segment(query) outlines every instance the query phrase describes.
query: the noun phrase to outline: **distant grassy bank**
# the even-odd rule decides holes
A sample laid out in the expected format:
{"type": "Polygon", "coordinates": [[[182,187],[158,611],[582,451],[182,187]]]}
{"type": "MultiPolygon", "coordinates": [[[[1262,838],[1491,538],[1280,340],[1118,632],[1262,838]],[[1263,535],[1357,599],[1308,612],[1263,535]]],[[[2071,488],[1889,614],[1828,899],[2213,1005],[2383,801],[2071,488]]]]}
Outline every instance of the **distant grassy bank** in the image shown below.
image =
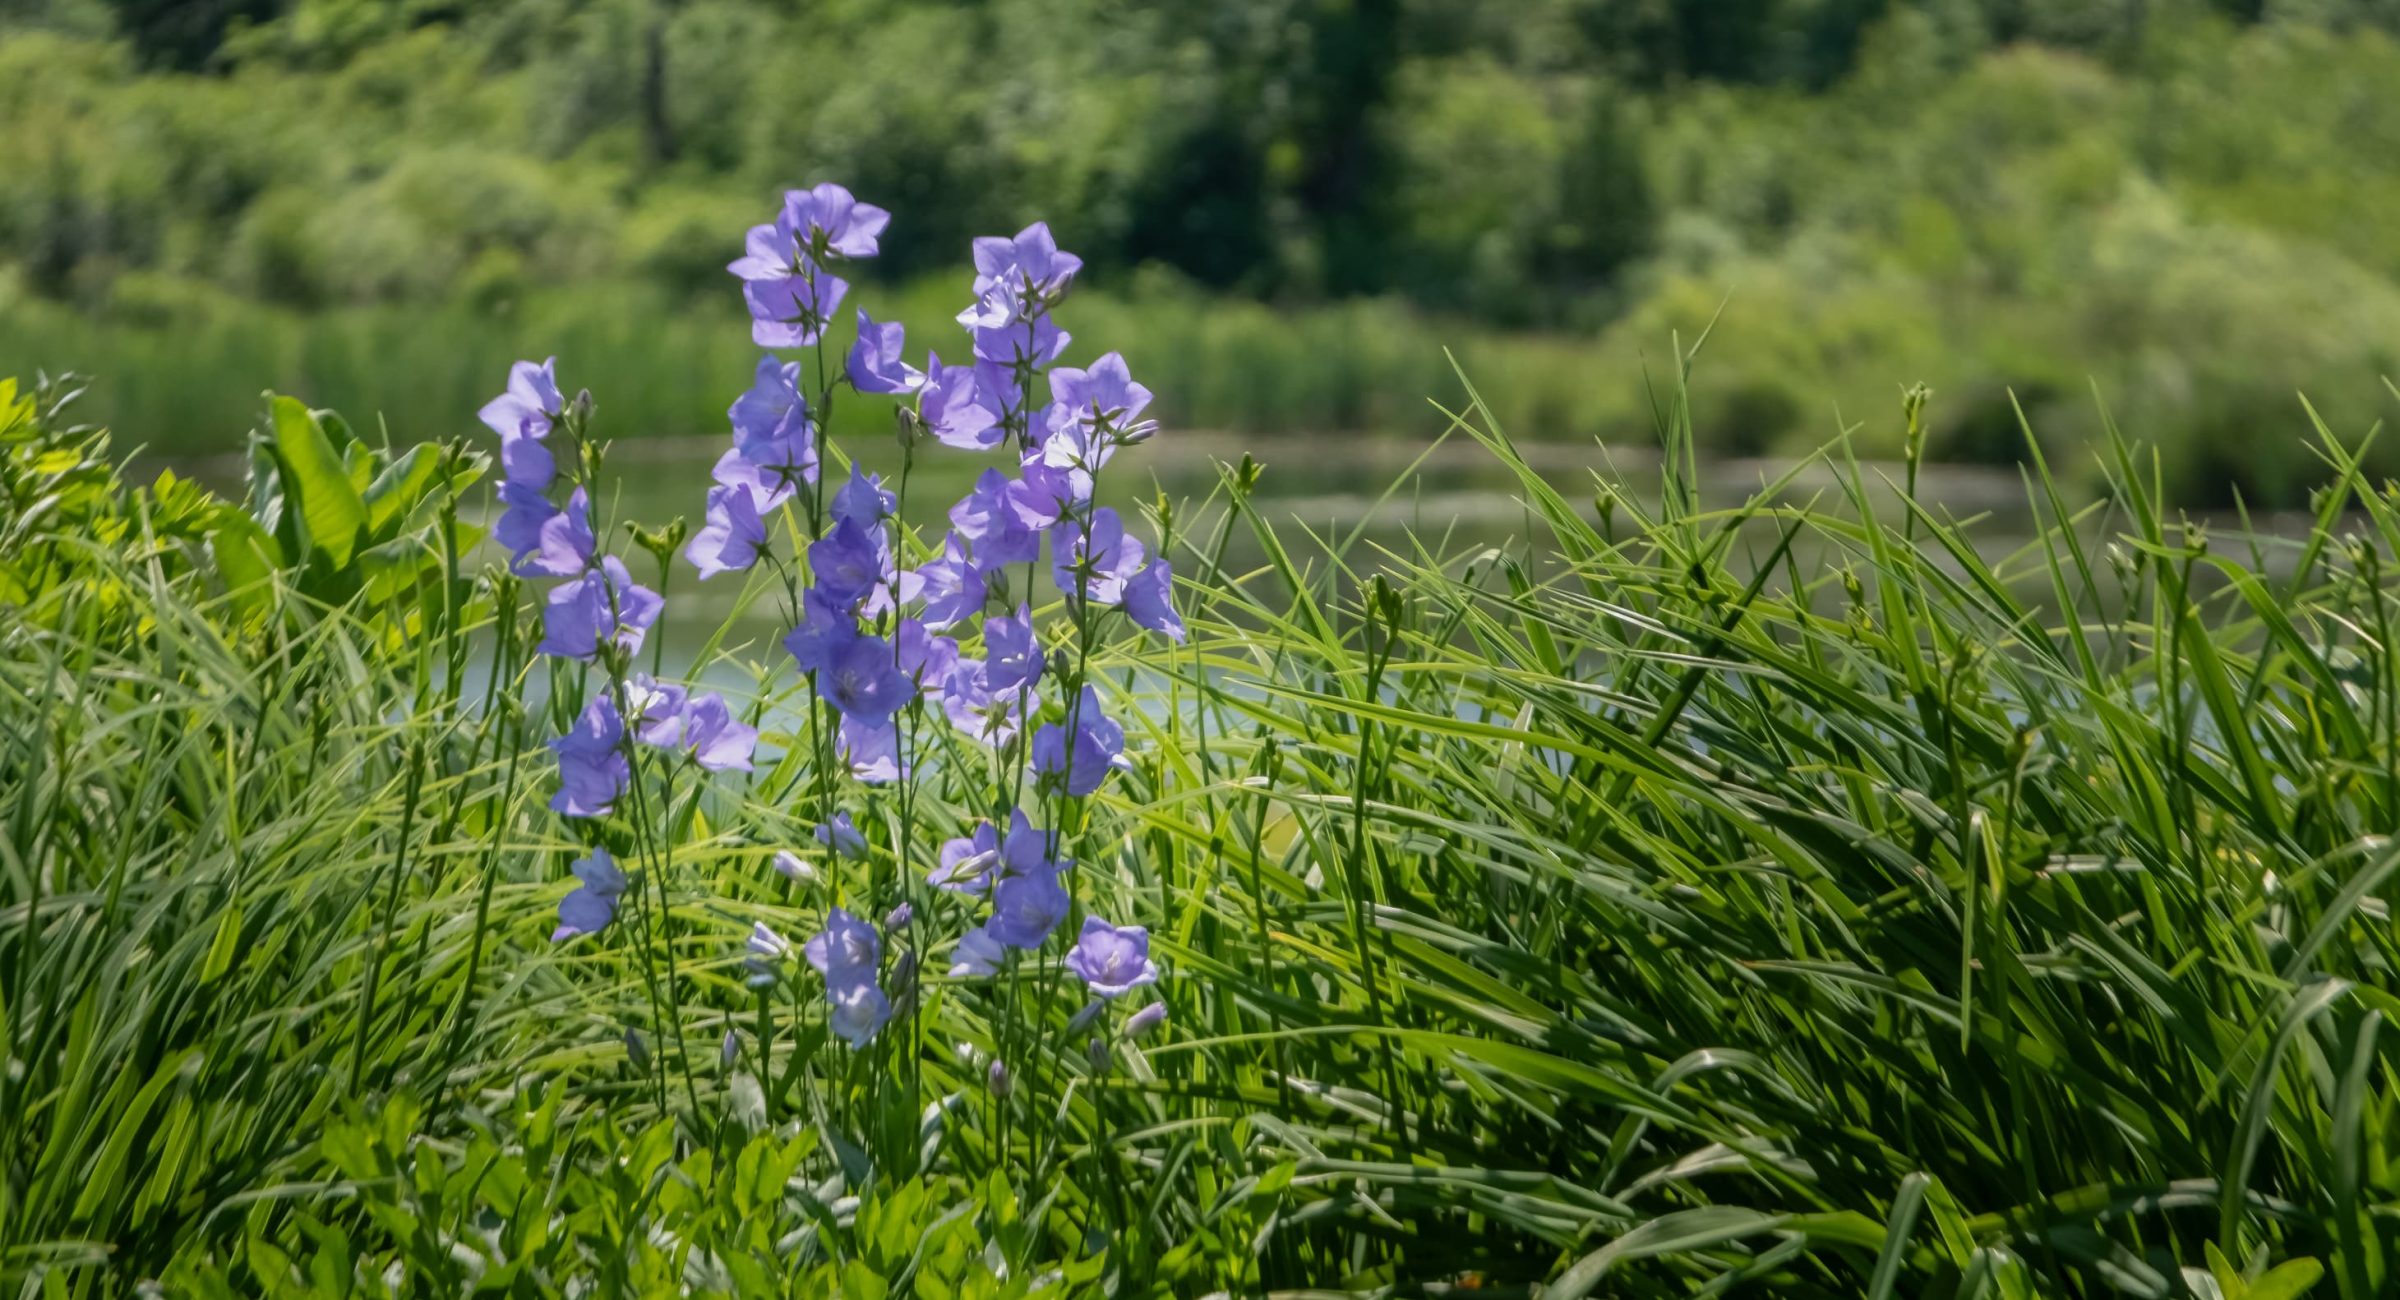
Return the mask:
{"type": "MultiPolygon", "coordinates": [[[[2182,293],[2164,276],[2138,334],[2122,334],[2124,302],[2103,296],[2038,303],[1968,296],[1937,301],[1901,279],[1864,277],[1818,294],[1767,264],[1726,281],[1669,280],[1648,309],[1591,333],[1502,331],[1384,299],[1286,308],[1193,293],[1163,279],[1095,287],[1080,299],[1086,341],[1105,339],[1137,361],[1171,427],[1271,438],[1342,432],[1424,438],[1462,401],[1446,351],[1475,376],[1494,413],[1527,440],[1647,444],[1656,358],[1705,332],[1716,384],[1694,400],[1700,450],[1718,456],[1801,454],[1848,430],[1861,456],[1898,457],[1905,432],[1892,417],[1895,373],[1936,390],[1924,455],[1946,463],[2014,464],[2024,446],[2019,405],[2070,475],[2085,475],[2105,418],[2088,389],[2108,391],[2115,420],[2158,446],[2178,489],[2220,505],[2236,490],[2254,504],[2294,504],[2316,473],[2310,416],[2295,389],[2355,395],[2317,411],[2330,427],[2355,438],[2390,412],[2389,351],[2400,338],[2400,296],[2371,291],[2340,302],[2339,278],[2242,279],[2238,265],[2181,272],[2244,290],[2229,298],[2182,293]],[[2300,296],[2327,309],[2308,330],[2263,336],[2268,316],[2241,310],[2241,299],[2300,296]]],[[[494,357],[560,355],[566,381],[603,392],[604,426],[614,438],[722,434],[728,402],[747,385],[757,354],[723,295],[694,301],[635,284],[604,284],[537,295],[502,305],[399,303],[304,312],[270,307],[163,279],[126,277],[105,309],[86,311],[0,286],[0,354],[21,370],[76,371],[97,380],[82,413],[170,455],[235,450],[256,421],[266,386],[382,422],[399,441],[463,432],[493,383],[494,357]]],[[[911,349],[963,353],[954,284],[861,285],[850,301],[908,325],[911,349]]],[[[835,410],[836,431],[855,438],[884,432],[857,406],[835,410]]],[[[2368,463],[2377,474],[2400,472],[2379,450],[2368,463]]]]}

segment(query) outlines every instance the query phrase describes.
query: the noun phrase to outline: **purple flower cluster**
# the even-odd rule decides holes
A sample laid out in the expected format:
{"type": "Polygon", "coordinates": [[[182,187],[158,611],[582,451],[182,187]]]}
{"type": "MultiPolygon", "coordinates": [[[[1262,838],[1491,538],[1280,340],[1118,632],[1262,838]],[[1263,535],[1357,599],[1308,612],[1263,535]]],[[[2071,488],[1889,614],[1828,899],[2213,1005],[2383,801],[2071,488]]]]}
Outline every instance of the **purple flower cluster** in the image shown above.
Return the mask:
{"type": "MultiPolygon", "coordinates": [[[[559,787],[549,806],[565,818],[602,818],[614,813],[633,780],[632,741],[682,755],[707,771],[750,770],[757,734],[717,694],[690,695],[684,688],[621,675],[663,609],[662,596],[635,581],[622,558],[599,551],[591,518],[589,493],[572,468],[564,475],[549,438],[563,431],[571,467],[581,465],[588,397],[564,401],[552,360],[514,364],[504,393],[482,407],[479,418],[501,438],[502,512],[492,535],[510,553],[510,569],[520,576],[558,580],[547,594],[538,654],[587,663],[607,660],[612,679],[623,687],[592,693],[570,729],[548,743],[559,764],[559,787]],[[554,499],[562,478],[572,485],[563,504],[554,499]]],[[[573,867],[582,884],[561,902],[555,939],[596,933],[611,921],[627,882],[603,846],[573,867]]]]}
{"type": "MultiPolygon", "coordinates": [[[[1075,914],[1061,830],[1128,760],[1126,730],[1110,716],[1086,666],[1112,615],[1180,642],[1172,568],[1096,498],[1099,477],[1119,451],[1153,438],[1152,395],[1113,351],[1081,367],[1063,363],[1072,340],[1053,315],[1083,267],[1039,222],[1011,237],[974,240],[972,302],[956,316],[964,338],[952,357],[910,352],[905,329],[850,304],[847,353],[836,338],[851,291],[844,264],[874,257],[891,215],[834,184],[788,192],[774,221],[752,228],[730,271],[740,282],[759,357],[751,386],[727,408],[732,440],[714,467],[703,520],[682,553],[702,579],[772,563],[784,577],[793,625],[782,642],[810,690],[814,833],[825,872],[872,858],[869,842],[836,790],[908,781],[916,764],[956,752],[958,737],[990,750],[999,814],[943,845],[926,884],[980,914],[952,948],[953,977],[987,976],[1047,942],[1075,914]],[[824,425],[838,391],[895,401],[907,456],[925,441],[996,459],[948,511],[948,529],[928,547],[894,517],[901,493],[853,463],[837,487],[824,425]],[[1045,577],[1072,615],[1046,637],[1033,613],[1045,577]],[[799,555],[778,556],[775,539],[798,532],[799,555]],[[811,364],[778,353],[815,348],[811,364]]],[[[605,668],[612,689],[592,694],[569,731],[551,742],[561,769],[554,809],[568,817],[605,818],[623,807],[643,744],[710,771],[749,770],[758,737],[720,698],[627,672],[664,602],[598,546],[582,469],[595,462],[583,435],[589,398],[564,401],[548,364],[520,363],[482,417],[502,438],[504,512],[494,532],[518,575],[551,579],[540,652],[605,668]]],[[[916,953],[900,951],[884,972],[884,934],[841,906],[830,907],[823,930],[797,950],[824,979],[829,1027],[854,1047],[866,1045],[913,995],[916,953]]],[[[1066,966],[1103,1002],[1157,980],[1146,931],[1086,916],[1066,966]]],[[[597,847],[560,911],[559,939],[609,924],[627,880],[597,847]]],[[[762,923],[748,941],[754,982],[774,982],[795,947],[762,923]]],[[[927,900],[877,899],[894,944],[927,900]]],[[[774,860],[786,880],[813,885],[820,870],[787,850],[774,860]]],[[[904,834],[891,855],[909,863],[904,834]]]]}

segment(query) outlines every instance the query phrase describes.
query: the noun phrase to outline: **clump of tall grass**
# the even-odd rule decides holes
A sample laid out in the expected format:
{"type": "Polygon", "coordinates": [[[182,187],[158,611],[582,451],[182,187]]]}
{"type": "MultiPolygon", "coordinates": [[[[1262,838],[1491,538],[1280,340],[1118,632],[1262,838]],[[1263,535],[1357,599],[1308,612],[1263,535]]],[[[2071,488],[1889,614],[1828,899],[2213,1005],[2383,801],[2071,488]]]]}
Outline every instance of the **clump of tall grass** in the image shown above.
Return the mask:
{"type": "MultiPolygon", "coordinates": [[[[263,615],[192,542],[188,489],[84,492],[63,512],[51,476],[91,475],[106,450],[37,412],[11,434],[0,626],[0,733],[1,1272],[62,1294],[105,1294],[149,1277],[197,1294],[308,1294],[464,1286],[747,1294],[1527,1293],[1580,1294],[2380,1296],[2393,1281],[2392,821],[2400,811],[2400,661],[2390,645],[2400,502],[2320,429],[2328,480],[2299,536],[2222,538],[2186,524],[2158,493],[2156,465],[2112,433],[2101,501],[2071,509],[2036,456],[2027,483],[2043,532],[2010,554],[1831,449],[1839,500],[1699,499],[1682,356],[1660,408],[1668,474],[1655,496],[1535,474],[1473,390],[1450,424],[1513,470],[1540,531],[1509,547],[1456,549],[1434,534],[1385,550],[1274,519],[1251,497],[1259,466],[1227,466],[1216,497],[1169,510],[1189,643],[1113,646],[1092,665],[1128,708],[1130,769],[1095,798],[1081,846],[1084,899],[1152,929],[1170,1027],[1096,1061],[1056,1005],[1008,1090],[990,1086],[978,1001],[935,980],[888,1075],[789,1035],[726,953],[753,919],[793,924],[794,894],[763,869],[791,814],[758,787],[682,793],[672,1022],[626,949],[546,943],[570,855],[543,803],[546,720],[519,690],[507,582],[427,573],[457,616],[393,638],[391,593],[310,599],[322,576],[278,571],[263,615]],[[1268,557],[1254,570],[1222,567],[1239,530],[1268,557]]],[[[727,672],[773,651],[725,646],[727,672]]],[[[1918,399],[1893,436],[1917,444],[1918,399]]]]}

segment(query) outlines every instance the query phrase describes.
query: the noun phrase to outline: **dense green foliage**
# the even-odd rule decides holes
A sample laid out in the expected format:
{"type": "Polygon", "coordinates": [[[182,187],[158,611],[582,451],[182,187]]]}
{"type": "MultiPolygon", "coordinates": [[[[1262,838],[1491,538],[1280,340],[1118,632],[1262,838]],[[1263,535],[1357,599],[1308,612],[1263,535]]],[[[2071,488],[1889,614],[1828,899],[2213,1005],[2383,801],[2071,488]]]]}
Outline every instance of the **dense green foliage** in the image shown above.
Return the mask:
{"type": "MultiPolygon", "coordinates": [[[[1276,527],[1250,503],[1257,467],[1229,468],[1218,498],[1169,510],[1192,644],[1169,652],[1117,647],[1103,666],[1134,730],[1132,769],[1082,811],[1071,842],[1084,897],[1156,935],[1168,1027],[1096,1063],[1047,998],[1006,1097],[981,1086],[995,1021],[986,986],[936,978],[872,1053],[825,1052],[820,1018],[752,998],[732,954],[753,919],[805,933],[819,904],[765,869],[794,839],[791,757],[745,781],[674,789],[666,1024],[626,943],[547,943],[571,842],[543,806],[550,767],[533,743],[563,720],[529,680],[513,582],[459,554],[452,511],[482,497],[466,452],[369,448],[336,422],[281,402],[247,503],[116,483],[104,437],[68,427],[55,389],[0,398],[0,961],[0,1277],[100,1295],[155,1277],[171,1295],[547,1292],[988,1296],[1481,1288],[1558,1297],[1745,1292],[1797,1296],[2379,1297],[2400,1277],[2387,1226],[2400,1203],[2392,826],[2400,813],[2400,507],[2331,436],[2315,527],[2288,541],[2215,538],[2177,521],[2143,457],[2112,441],[2108,496],[2074,520],[2039,473],[2030,488],[2052,531],[2010,557],[1832,457],[1844,508],[1698,500],[1689,485],[1690,407],[1674,372],[1661,377],[1669,479],[1655,498],[1543,481],[1477,403],[1454,429],[1515,469],[1539,529],[1511,548],[1380,553],[1276,527]],[[436,558],[399,587],[347,584],[330,540],[381,526],[436,558]],[[224,566],[216,540],[268,518],[252,570],[224,566]],[[1238,530],[1270,558],[1254,572],[1215,565],[1238,530]]],[[[771,729],[794,686],[774,647],[732,644],[702,667],[757,690],[771,729]]],[[[936,837],[922,824],[849,871],[892,872],[936,837]]],[[[1918,395],[1887,436],[1926,436],[1918,395]]]]}
{"type": "Polygon", "coordinates": [[[1527,437],[1645,437],[1651,415],[1636,356],[1676,328],[1689,337],[1730,300],[1703,422],[1718,452],[1799,451],[1905,378],[1941,391],[1930,454],[1965,461],[2015,457],[2014,393],[2059,448],[2093,439],[2089,384],[2112,393],[2127,424],[2167,448],[2184,490],[2293,501],[2316,467],[2287,429],[2298,389],[2336,395],[2327,419],[2353,433],[2378,416],[2400,326],[2400,234],[2377,214],[2400,198],[2400,50],[2391,6],[2368,0],[2062,3],[2057,0],[1510,0],[1263,0],[1195,5],[1103,0],[785,4],[756,0],[525,0],[473,5],[394,0],[154,5],[96,0],[0,3],[0,353],[19,367],[94,366],[113,378],[100,413],[163,448],[232,446],[266,378],[419,437],[448,431],[491,355],[522,355],[572,329],[641,381],[629,428],[712,432],[750,362],[729,335],[722,264],[780,186],[829,176],[907,216],[887,234],[882,268],[905,283],[957,259],[966,239],[1044,218],[1093,265],[1087,285],[1117,308],[1110,329],[1185,428],[1433,432],[1441,421],[1412,395],[1450,389],[1440,343],[1463,343],[1499,414],[1527,437]]]}

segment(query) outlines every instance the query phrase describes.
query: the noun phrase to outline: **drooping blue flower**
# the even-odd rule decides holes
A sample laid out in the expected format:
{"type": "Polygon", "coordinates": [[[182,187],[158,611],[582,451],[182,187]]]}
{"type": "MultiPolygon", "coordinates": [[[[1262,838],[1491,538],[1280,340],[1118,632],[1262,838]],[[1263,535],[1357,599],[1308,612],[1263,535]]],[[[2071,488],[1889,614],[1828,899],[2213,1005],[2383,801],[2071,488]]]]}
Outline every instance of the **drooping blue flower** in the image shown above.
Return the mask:
{"type": "Polygon", "coordinates": [[[1079,256],[1060,251],[1046,222],[1035,222],[1012,237],[978,237],[973,241],[972,254],[977,274],[974,287],[979,296],[1008,279],[1012,273],[1035,292],[1052,301],[1064,294],[1083,265],[1079,256]]]}
{"type": "Polygon", "coordinates": [[[984,621],[986,683],[993,691],[1030,687],[1040,679],[1044,664],[1043,652],[1027,605],[1021,603],[1015,616],[995,616],[984,621]]]}
{"type": "Polygon", "coordinates": [[[1154,983],[1159,971],[1150,957],[1148,931],[1142,926],[1115,927],[1098,916],[1087,915],[1077,942],[1064,962],[1098,997],[1112,1000],[1135,988],[1154,983]]]}
{"type": "Polygon", "coordinates": [[[1038,789],[1060,790],[1073,797],[1089,796],[1099,788],[1111,768],[1123,765],[1124,730],[1104,715],[1093,687],[1085,685],[1070,723],[1047,723],[1036,732],[1030,751],[1038,789]]]}
{"type": "Polygon", "coordinates": [[[511,568],[521,574],[528,572],[522,567],[542,544],[542,526],[561,513],[559,508],[537,489],[505,481],[499,487],[498,494],[504,508],[493,530],[492,539],[511,554],[511,568]]]}
{"type": "Polygon", "coordinates": [[[957,537],[946,538],[943,554],[916,570],[921,582],[920,593],[924,602],[922,618],[927,627],[945,629],[973,617],[983,609],[989,595],[983,573],[965,551],[957,537]]]}
{"type": "Polygon", "coordinates": [[[847,811],[837,811],[829,820],[816,826],[813,833],[818,842],[827,846],[845,858],[858,861],[866,856],[868,849],[866,840],[847,811]]]}
{"type": "Polygon", "coordinates": [[[877,323],[861,308],[857,312],[858,336],[847,358],[846,373],[854,388],[863,393],[886,395],[903,395],[916,392],[926,383],[927,375],[905,361],[905,328],[898,322],[877,323]]]}
{"type": "Polygon", "coordinates": [[[707,492],[704,524],[687,545],[684,556],[695,566],[702,581],[723,572],[745,570],[755,564],[767,533],[752,490],[746,487],[715,486],[707,492]]]}
{"type": "Polygon", "coordinates": [[[928,875],[928,883],[942,890],[969,895],[980,895],[988,890],[1001,863],[1001,836],[997,826],[987,821],[978,824],[969,836],[948,839],[940,848],[936,868],[928,875]]]}
{"type": "Polygon", "coordinates": [[[776,279],[746,281],[742,290],[752,317],[753,342],[764,348],[794,348],[814,345],[828,327],[849,287],[845,281],[820,268],[805,274],[776,279]]]}
{"type": "Polygon", "coordinates": [[[780,224],[792,231],[804,247],[850,258],[868,258],[878,255],[880,234],[889,226],[890,213],[882,208],[857,201],[847,188],[827,181],[805,190],[787,191],[780,224]]]}
{"type": "Polygon", "coordinates": [[[1049,464],[1041,447],[1037,447],[1022,458],[1019,486],[1012,489],[1011,499],[1025,523],[1038,530],[1046,530],[1061,520],[1081,513],[1092,498],[1095,478],[1087,468],[1049,464]]]}
{"type": "Polygon", "coordinates": [[[1146,440],[1156,424],[1140,419],[1153,397],[1149,389],[1133,380],[1121,355],[1112,351],[1097,360],[1090,368],[1057,367],[1047,374],[1053,399],[1044,458],[1053,464],[1078,466],[1097,472],[1118,447],[1146,440]]]}
{"type": "Polygon", "coordinates": [[[1069,518],[1052,535],[1054,579],[1062,592],[1083,597],[1101,606],[1116,606],[1124,601],[1126,584],[1141,571],[1147,560],[1147,551],[1138,540],[1127,535],[1117,513],[1107,506],[1094,510],[1087,525],[1069,518]]]}
{"type": "Polygon", "coordinates": [[[535,545],[528,553],[518,556],[511,568],[521,576],[570,577],[584,573],[590,566],[596,543],[589,519],[589,501],[585,489],[579,486],[573,491],[565,508],[546,517],[537,530],[535,545]]]}
{"type": "Polygon", "coordinates": [[[872,981],[861,980],[838,986],[828,985],[829,1011],[828,1028],[854,1049],[863,1047],[891,1018],[891,1005],[883,991],[872,981]]]}
{"type": "Polygon", "coordinates": [[[944,679],[959,659],[958,644],[950,638],[937,635],[918,619],[902,619],[893,631],[894,664],[922,691],[927,683],[937,683],[944,679]]]}
{"type": "Polygon", "coordinates": [[[1025,712],[1025,691],[1021,686],[995,690],[989,684],[985,660],[959,658],[941,680],[927,687],[953,725],[984,745],[999,748],[1008,745],[1019,732],[1025,712]]]}
{"type": "Polygon", "coordinates": [[[837,603],[847,606],[865,598],[885,579],[890,569],[888,546],[881,530],[854,517],[842,519],[834,528],[807,548],[815,588],[837,603]]]}
{"type": "Polygon", "coordinates": [[[504,482],[536,493],[546,493],[555,478],[555,459],[543,442],[533,437],[507,437],[502,440],[501,455],[504,482]]]}
{"type": "Polygon", "coordinates": [[[565,407],[555,377],[555,356],[538,365],[525,360],[513,363],[505,392],[480,408],[478,418],[506,441],[517,438],[544,439],[565,407]]]}
{"type": "Polygon", "coordinates": [[[630,764],[622,748],[624,729],[622,720],[605,695],[594,695],[569,731],[547,743],[559,761],[561,787],[550,803],[552,810],[570,818],[606,816],[630,783],[630,764]]]}
{"type": "Polygon", "coordinates": [[[1162,633],[1178,643],[1185,639],[1185,628],[1172,600],[1172,571],[1168,560],[1162,557],[1154,560],[1124,586],[1124,610],[1136,625],[1162,633]]]}
{"type": "MultiPolygon", "coordinates": [[[[1071,342],[1071,336],[1045,314],[1029,320],[1010,320],[995,324],[976,323],[970,326],[974,354],[979,360],[1001,366],[1031,366],[1037,369],[1055,362],[1071,342]]],[[[976,320],[986,319],[978,312],[976,320]]],[[[994,297],[1006,291],[996,290],[994,297]]]]}
{"type": "Polygon", "coordinates": [[[780,850],[772,858],[772,867],[779,874],[796,884],[806,885],[814,883],[818,878],[818,873],[814,865],[788,850],[780,850]]]}
{"type": "Polygon", "coordinates": [[[603,640],[611,640],[629,653],[638,652],[647,629],[664,606],[658,594],[634,582],[621,560],[613,555],[602,557],[600,567],[554,589],[547,600],[544,638],[538,648],[541,654],[589,661],[594,658],[603,640]]]}
{"type": "Polygon", "coordinates": [[[882,638],[861,635],[836,650],[818,680],[818,689],[830,705],[846,720],[877,728],[887,723],[917,693],[914,681],[897,665],[892,646],[882,638]]]}
{"type": "Polygon", "coordinates": [[[880,476],[865,472],[853,461],[848,480],[834,494],[828,509],[837,522],[855,522],[865,527],[872,527],[890,516],[896,506],[896,495],[884,487],[880,476]]]}
{"type": "Polygon", "coordinates": [[[775,485],[787,489],[793,479],[813,483],[817,464],[813,420],[799,387],[800,369],[798,362],[783,362],[770,355],[761,357],[755,371],[754,384],[727,408],[736,451],[752,466],[771,472],[775,485]]]}
{"type": "Polygon", "coordinates": [[[823,673],[833,663],[838,652],[861,636],[856,620],[843,605],[819,591],[811,590],[803,593],[803,619],[785,639],[784,644],[802,673],[823,673]]]}
{"type": "Polygon", "coordinates": [[[805,465],[789,469],[762,466],[749,460],[737,449],[729,449],[721,455],[711,470],[711,481],[716,486],[741,489],[750,495],[753,509],[763,520],[772,511],[790,500],[796,492],[798,484],[815,482],[816,468],[812,450],[805,465]]]}
{"type": "Polygon", "coordinates": [[[558,909],[559,924],[550,938],[556,942],[578,935],[596,934],[612,922],[628,882],[605,847],[595,845],[590,856],[571,863],[571,870],[580,884],[561,900],[558,909]]]}
{"type": "Polygon", "coordinates": [[[993,913],[985,928],[993,939],[1010,948],[1037,949],[1065,918],[1072,904],[1055,871],[1021,875],[1011,874],[1001,879],[993,889],[993,913]]]}
{"type": "MultiPolygon", "coordinates": [[[[628,678],[624,685],[622,715],[627,726],[643,741],[656,745],[672,745],[671,739],[651,739],[651,730],[677,722],[687,707],[688,693],[683,686],[670,682],[657,681],[647,674],[637,673],[628,678]]],[[[675,731],[660,732],[663,737],[673,737],[675,731]]]]}
{"type": "Polygon", "coordinates": [[[842,759],[855,779],[870,785],[886,784],[906,779],[910,769],[902,759],[897,725],[889,718],[879,723],[845,716],[837,730],[837,746],[842,759]]]}
{"type": "Polygon", "coordinates": [[[1029,564],[1038,559],[1041,543],[1040,529],[1034,521],[1042,517],[1022,485],[1011,481],[997,469],[986,469],[977,479],[971,492],[950,509],[949,517],[958,536],[971,544],[973,564],[984,573],[1010,564],[1029,564]]]}
{"type": "Polygon", "coordinates": [[[878,973],[881,950],[880,938],[873,926],[837,905],[829,911],[825,929],[804,944],[802,950],[805,959],[831,985],[863,978],[873,979],[878,973]]]}
{"type": "Polygon", "coordinates": [[[937,355],[931,354],[919,393],[919,417],[938,441],[960,450],[979,451],[997,447],[1006,435],[999,402],[988,394],[976,366],[945,366],[937,355]]]}
{"type": "Polygon", "coordinates": [[[694,697],[663,716],[650,716],[640,731],[640,739],[646,744],[687,754],[703,769],[713,771],[750,770],[758,732],[736,719],[720,694],[711,693],[694,697]]]}
{"type": "Polygon", "coordinates": [[[1021,808],[1011,812],[1011,825],[1001,845],[1002,865],[1009,874],[1026,876],[1057,873],[1072,864],[1057,856],[1057,837],[1055,832],[1033,827],[1021,808]]]}
{"type": "MultiPolygon", "coordinates": [[[[959,939],[953,951],[953,963],[948,972],[953,979],[988,977],[996,973],[1005,962],[1007,949],[985,926],[965,932],[959,939]]],[[[1004,1080],[1005,1072],[995,1060],[993,1075],[994,1080],[1004,1080]]]]}

